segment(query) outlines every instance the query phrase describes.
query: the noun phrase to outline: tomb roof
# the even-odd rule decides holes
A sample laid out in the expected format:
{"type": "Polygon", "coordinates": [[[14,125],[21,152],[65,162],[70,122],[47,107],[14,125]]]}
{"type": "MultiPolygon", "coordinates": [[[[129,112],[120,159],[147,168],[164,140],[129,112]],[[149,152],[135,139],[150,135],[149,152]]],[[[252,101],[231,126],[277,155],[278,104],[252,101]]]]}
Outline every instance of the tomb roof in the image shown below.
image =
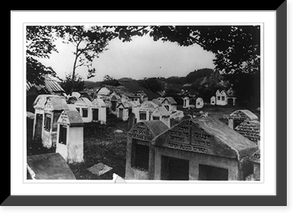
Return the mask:
{"type": "Polygon", "coordinates": [[[240,118],[245,117],[250,120],[258,120],[258,117],[253,113],[249,110],[245,109],[243,110],[237,110],[230,114],[230,118],[231,117],[237,118],[236,117],[240,118]]]}
{"type": "Polygon", "coordinates": [[[94,105],[95,105],[99,107],[106,107],[106,105],[104,101],[102,100],[104,99],[97,98],[93,100],[92,103],[94,105]]]}
{"type": "Polygon", "coordinates": [[[161,104],[162,101],[158,99],[154,99],[151,101],[158,105],[162,105],[161,104]]]}
{"type": "Polygon", "coordinates": [[[220,121],[208,116],[206,117],[198,118],[191,120],[199,127],[203,129],[209,134],[213,136],[222,142],[236,152],[237,156],[239,159],[243,157],[251,155],[248,153],[253,153],[253,150],[257,150],[257,145],[253,142],[243,136],[225,124],[220,121]]]}
{"type": "Polygon", "coordinates": [[[177,105],[177,103],[173,97],[164,97],[166,98],[162,101],[163,103],[166,99],[171,105],[177,105]]]}
{"type": "Polygon", "coordinates": [[[65,123],[69,125],[71,126],[69,127],[80,127],[84,126],[84,122],[83,122],[82,118],[77,110],[73,111],[74,110],[64,110],[61,114],[58,120],[58,123],[65,123]]]}
{"type": "Polygon", "coordinates": [[[48,106],[52,108],[52,110],[61,110],[68,109],[67,103],[65,97],[56,95],[52,95],[42,94],[43,95],[39,95],[35,100],[33,104],[33,107],[36,108],[44,109],[46,105],[50,105],[48,106]]]}
{"type": "Polygon", "coordinates": [[[151,101],[144,101],[141,105],[140,109],[149,109],[153,110],[158,107],[158,105],[151,101]]]}
{"type": "Polygon", "coordinates": [[[166,116],[170,116],[170,112],[163,106],[160,106],[158,107],[154,110],[152,115],[157,115],[166,116]]]}
{"type": "Polygon", "coordinates": [[[79,97],[75,103],[74,104],[79,106],[83,106],[92,107],[93,105],[92,103],[88,98],[84,97],[79,97]]]}
{"type": "Polygon", "coordinates": [[[223,123],[209,116],[205,117],[191,119],[184,119],[179,123],[164,132],[153,139],[152,143],[156,146],[162,146],[169,147],[173,145],[180,150],[189,150],[194,151],[191,149],[181,149],[179,145],[190,145],[182,148],[189,148],[198,147],[200,147],[201,153],[205,153],[219,156],[223,157],[236,158],[237,160],[241,160],[245,157],[249,157],[252,153],[258,149],[258,146],[253,142],[243,136],[223,123]],[[173,133],[178,133],[178,136],[177,136],[173,133]],[[204,135],[204,138],[200,137],[201,135],[204,135]],[[205,137],[206,134],[210,137],[205,137]],[[205,134],[198,134],[200,133],[207,133],[205,134]],[[182,134],[182,130],[185,130],[182,134]]]}
{"type": "Polygon", "coordinates": [[[167,125],[161,121],[159,120],[153,120],[151,121],[142,121],[138,123],[134,126],[133,127],[133,128],[139,124],[143,124],[148,127],[151,131],[153,135],[153,137],[154,137],[169,129],[167,125]]]}
{"type": "Polygon", "coordinates": [[[59,153],[46,153],[48,154],[43,154],[28,156],[27,159],[27,168],[30,173],[30,175],[36,179],[48,179],[50,180],[55,179],[59,179],[63,180],[68,179],[76,179],[74,175],[69,166],[64,159],[59,153]]]}
{"type": "Polygon", "coordinates": [[[253,121],[245,121],[240,124],[236,127],[235,126],[235,130],[245,137],[252,141],[257,142],[259,139],[260,141],[260,122],[256,120],[251,120],[253,121]]]}
{"type": "Polygon", "coordinates": [[[70,126],[83,126],[84,123],[81,116],[80,115],[78,111],[66,111],[67,114],[69,118],[70,126]]]}

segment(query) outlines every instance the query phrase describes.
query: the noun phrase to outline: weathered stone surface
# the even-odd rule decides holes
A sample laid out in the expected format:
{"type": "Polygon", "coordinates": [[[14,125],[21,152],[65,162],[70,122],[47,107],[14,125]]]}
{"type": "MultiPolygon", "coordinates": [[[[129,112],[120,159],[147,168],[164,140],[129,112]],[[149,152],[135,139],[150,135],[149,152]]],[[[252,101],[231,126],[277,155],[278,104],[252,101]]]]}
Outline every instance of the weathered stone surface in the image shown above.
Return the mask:
{"type": "Polygon", "coordinates": [[[57,153],[50,153],[48,154],[44,154],[28,156],[27,159],[27,167],[28,171],[30,174],[32,179],[47,180],[59,179],[62,180],[69,180],[76,179],[74,175],[69,166],[61,155],[57,153]]]}
{"type": "Polygon", "coordinates": [[[110,167],[102,163],[99,163],[87,169],[89,171],[96,175],[100,176],[106,173],[111,170],[112,170],[112,167],[110,167]]]}

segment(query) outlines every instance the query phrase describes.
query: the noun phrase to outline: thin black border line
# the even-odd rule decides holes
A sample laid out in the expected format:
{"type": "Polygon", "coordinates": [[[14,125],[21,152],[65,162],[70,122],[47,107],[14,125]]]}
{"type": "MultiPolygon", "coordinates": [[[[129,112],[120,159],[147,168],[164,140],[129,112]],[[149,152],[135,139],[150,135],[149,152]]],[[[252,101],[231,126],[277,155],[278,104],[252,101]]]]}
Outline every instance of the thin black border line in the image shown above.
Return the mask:
{"type": "MultiPolygon", "coordinates": [[[[187,205],[189,206],[198,205],[206,206],[213,205],[218,206],[227,205],[235,205],[239,206],[244,205],[250,205],[255,206],[259,205],[278,206],[287,206],[287,184],[282,174],[286,169],[286,164],[283,156],[286,152],[287,148],[285,147],[287,142],[286,123],[287,123],[286,118],[287,114],[285,106],[281,105],[279,109],[276,109],[276,117],[279,117],[278,113],[279,111],[283,114],[280,114],[281,119],[275,121],[284,125],[276,131],[283,131],[282,138],[277,137],[276,142],[278,146],[278,139],[283,146],[284,147],[277,147],[283,153],[276,153],[276,161],[282,162],[281,169],[277,169],[278,173],[280,173],[282,178],[279,178],[279,174],[276,174],[276,180],[280,179],[280,182],[275,184],[278,192],[276,196],[199,196],[201,197],[190,196],[137,196],[66,196],[9,196],[0,206],[41,206],[47,205],[52,206],[62,205],[73,206],[80,206],[84,205],[89,206],[112,206],[127,206],[154,205],[177,206],[187,205]],[[281,155],[280,159],[277,158],[281,155]]],[[[286,27],[288,6],[286,0],[276,9],[276,52],[278,60],[276,67],[276,86],[281,82],[280,88],[282,92],[275,92],[283,94],[278,98],[277,96],[276,104],[278,107],[278,99],[282,101],[286,100],[286,85],[281,83],[286,81],[287,77],[286,71],[288,63],[286,59],[287,53],[287,39],[284,31],[286,27]],[[283,69],[283,73],[279,73],[278,68],[283,69]],[[284,81],[278,80],[278,75],[282,80],[284,81]],[[277,35],[279,32],[281,36],[277,35]]]]}

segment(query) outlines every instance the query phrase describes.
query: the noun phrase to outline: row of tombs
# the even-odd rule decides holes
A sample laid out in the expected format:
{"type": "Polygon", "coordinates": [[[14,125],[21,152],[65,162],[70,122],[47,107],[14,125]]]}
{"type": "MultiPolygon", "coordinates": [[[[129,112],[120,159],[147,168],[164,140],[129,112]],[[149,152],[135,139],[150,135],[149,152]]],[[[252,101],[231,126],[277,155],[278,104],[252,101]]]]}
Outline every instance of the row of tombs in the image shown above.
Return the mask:
{"type": "Polygon", "coordinates": [[[32,138],[36,141],[41,141],[43,147],[48,148],[55,148],[56,153],[60,154],[68,163],[78,163],[83,162],[84,155],[83,146],[84,132],[83,134],[84,122],[84,117],[80,114],[82,110],[73,104],[67,104],[65,97],[61,96],[51,95],[39,95],[34,103],[35,113],[33,125],[33,133],[32,138]]]}
{"type": "Polygon", "coordinates": [[[125,179],[128,180],[138,179],[143,180],[243,180],[260,180],[260,150],[258,145],[254,142],[243,136],[236,131],[225,124],[217,120],[207,116],[185,119],[173,127],[169,128],[161,121],[146,121],[138,123],[129,131],[128,135],[126,161],[126,170],[125,179]]]}
{"type": "MultiPolygon", "coordinates": [[[[125,179],[131,179],[154,180],[244,180],[249,179],[260,180],[259,120],[254,114],[247,110],[238,110],[224,118],[228,120],[228,125],[221,122],[208,116],[196,117],[198,118],[187,117],[183,118],[179,123],[171,127],[159,120],[147,121],[141,121],[134,125],[128,133],[126,161],[126,168],[125,179]]],[[[81,114],[82,110],[78,110],[74,104],[66,104],[62,97],[56,96],[42,95],[35,101],[35,112],[33,137],[42,139],[44,148],[56,147],[56,153],[60,154],[68,163],[79,163],[84,161],[84,150],[83,135],[84,121],[81,114]]]]}

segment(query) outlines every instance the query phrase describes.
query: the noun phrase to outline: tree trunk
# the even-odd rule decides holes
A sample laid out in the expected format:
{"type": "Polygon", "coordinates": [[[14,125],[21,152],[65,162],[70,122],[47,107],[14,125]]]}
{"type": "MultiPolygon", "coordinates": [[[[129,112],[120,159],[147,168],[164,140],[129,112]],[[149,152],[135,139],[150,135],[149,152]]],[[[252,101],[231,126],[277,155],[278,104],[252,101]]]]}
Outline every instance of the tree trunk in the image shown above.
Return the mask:
{"type": "Polygon", "coordinates": [[[71,85],[70,94],[68,95],[72,95],[73,89],[74,87],[75,73],[76,68],[77,60],[79,56],[77,54],[77,50],[76,48],[75,60],[74,61],[72,75],[71,85]]]}

